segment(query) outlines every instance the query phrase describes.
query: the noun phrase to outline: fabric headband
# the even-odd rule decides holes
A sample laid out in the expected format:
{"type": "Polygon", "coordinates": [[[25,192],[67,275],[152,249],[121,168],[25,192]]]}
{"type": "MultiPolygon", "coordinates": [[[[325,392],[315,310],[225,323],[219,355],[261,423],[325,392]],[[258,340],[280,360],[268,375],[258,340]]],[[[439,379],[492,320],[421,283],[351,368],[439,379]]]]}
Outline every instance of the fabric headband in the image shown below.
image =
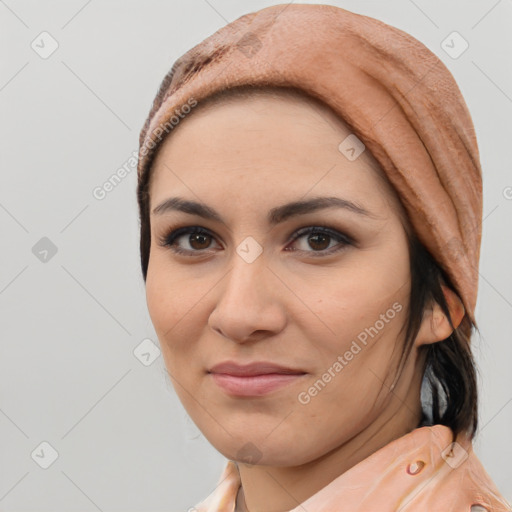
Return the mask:
{"type": "Polygon", "coordinates": [[[179,116],[190,111],[191,100],[200,101],[220,90],[246,84],[295,87],[324,102],[348,124],[353,132],[373,154],[402,201],[417,236],[449,277],[472,323],[476,325],[474,315],[478,286],[482,215],[482,180],[476,136],[470,114],[454,78],[439,58],[413,37],[376,19],[356,14],[334,6],[306,4],[279,4],[241,17],[223,27],[179,58],[164,79],[140,135],[138,171],[139,185],[144,181],[163,136],[179,123],[179,116]]]}

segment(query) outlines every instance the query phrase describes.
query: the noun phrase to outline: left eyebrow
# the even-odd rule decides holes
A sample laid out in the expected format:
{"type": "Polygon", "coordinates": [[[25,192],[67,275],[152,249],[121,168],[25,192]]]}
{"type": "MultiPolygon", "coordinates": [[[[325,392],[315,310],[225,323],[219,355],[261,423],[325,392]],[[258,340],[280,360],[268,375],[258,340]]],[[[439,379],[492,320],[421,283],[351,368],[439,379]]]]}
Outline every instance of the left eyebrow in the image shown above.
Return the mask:
{"type": "Polygon", "coordinates": [[[275,225],[295,216],[311,213],[322,209],[333,208],[342,208],[359,215],[371,218],[378,219],[379,217],[354,202],[338,197],[319,197],[308,200],[291,202],[281,206],[271,209],[268,215],[268,221],[270,225],[275,225]]]}
{"type": "MultiPolygon", "coordinates": [[[[370,218],[378,219],[378,216],[359,205],[355,203],[345,199],[337,197],[318,197],[307,200],[291,202],[271,209],[268,214],[268,221],[269,225],[274,226],[285,221],[290,218],[328,208],[342,208],[356,214],[370,218]]],[[[180,211],[188,214],[195,215],[211,220],[226,224],[218,212],[205,204],[177,197],[173,197],[165,200],[153,209],[153,214],[160,215],[172,211],[180,211]]]]}

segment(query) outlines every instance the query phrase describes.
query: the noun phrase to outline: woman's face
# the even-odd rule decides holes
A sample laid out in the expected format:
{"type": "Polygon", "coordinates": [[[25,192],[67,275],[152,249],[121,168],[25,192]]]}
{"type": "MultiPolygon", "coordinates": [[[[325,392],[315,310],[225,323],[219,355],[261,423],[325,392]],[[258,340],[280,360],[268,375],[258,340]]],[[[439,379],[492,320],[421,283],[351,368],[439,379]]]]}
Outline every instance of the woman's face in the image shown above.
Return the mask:
{"type": "MultiPolygon", "coordinates": [[[[391,387],[404,340],[399,331],[406,321],[410,288],[409,256],[406,236],[394,192],[380,179],[378,166],[368,150],[358,156],[347,126],[325,108],[301,99],[265,95],[224,102],[194,113],[165,140],[153,164],[150,188],[151,246],[146,285],[148,308],[174,388],[188,413],[206,437],[226,458],[270,465],[298,465],[316,459],[393,414],[391,387]],[[223,362],[242,366],[260,362],[291,369],[293,375],[271,367],[257,367],[236,377],[236,368],[212,369],[223,362]],[[201,227],[203,234],[191,233],[184,228],[201,227]]],[[[407,390],[415,375],[412,365],[404,373],[402,389],[407,390]]]]}

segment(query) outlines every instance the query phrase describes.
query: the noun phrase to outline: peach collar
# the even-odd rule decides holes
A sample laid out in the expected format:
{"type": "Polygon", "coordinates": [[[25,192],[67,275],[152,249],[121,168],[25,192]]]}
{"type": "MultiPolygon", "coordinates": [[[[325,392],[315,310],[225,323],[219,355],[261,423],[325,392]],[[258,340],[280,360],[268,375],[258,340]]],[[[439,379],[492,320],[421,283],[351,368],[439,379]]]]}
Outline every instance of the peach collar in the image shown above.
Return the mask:
{"type": "MultiPolygon", "coordinates": [[[[511,510],[483,468],[473,451],[471,442],[467,437],[459,436],[456,442],[452,444],[452,431],[444,425],[435,425],[431,427],[421,427],[391,442],[345,472],[298,506],[289,512],[331,512],[342,509],[354,512],[365,512],[378,510],[382,512],[429,512],[436,508],[445,512],[479,511],[506,512],[511,510]]],[[[195,507],[199,512],[234,512],[237,494],[241,485],[237,464],[229,459],[216,489],[206,500],[195,507]]]]}

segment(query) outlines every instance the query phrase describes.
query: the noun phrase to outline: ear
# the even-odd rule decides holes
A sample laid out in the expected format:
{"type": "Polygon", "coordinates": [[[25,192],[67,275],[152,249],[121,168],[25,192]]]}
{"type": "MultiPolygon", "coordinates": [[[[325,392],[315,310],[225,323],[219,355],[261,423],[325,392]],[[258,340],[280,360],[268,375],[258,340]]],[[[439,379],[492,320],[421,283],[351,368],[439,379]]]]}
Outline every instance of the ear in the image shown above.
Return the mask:
{"type": "MultiPolygon", "coordinates": [[[[433,343],[447,339],[453,331],[448,319],[439,305],[440,304],[434,303],[432,308],[425,310],[421,325],[415,343],[418,346],[433,343]]],[[[453,324],[456,329],[459,326],[465,314],[465,309],[458,295],[452,290],[446,286],[441,285],[445,297],[453,324]]]]}

